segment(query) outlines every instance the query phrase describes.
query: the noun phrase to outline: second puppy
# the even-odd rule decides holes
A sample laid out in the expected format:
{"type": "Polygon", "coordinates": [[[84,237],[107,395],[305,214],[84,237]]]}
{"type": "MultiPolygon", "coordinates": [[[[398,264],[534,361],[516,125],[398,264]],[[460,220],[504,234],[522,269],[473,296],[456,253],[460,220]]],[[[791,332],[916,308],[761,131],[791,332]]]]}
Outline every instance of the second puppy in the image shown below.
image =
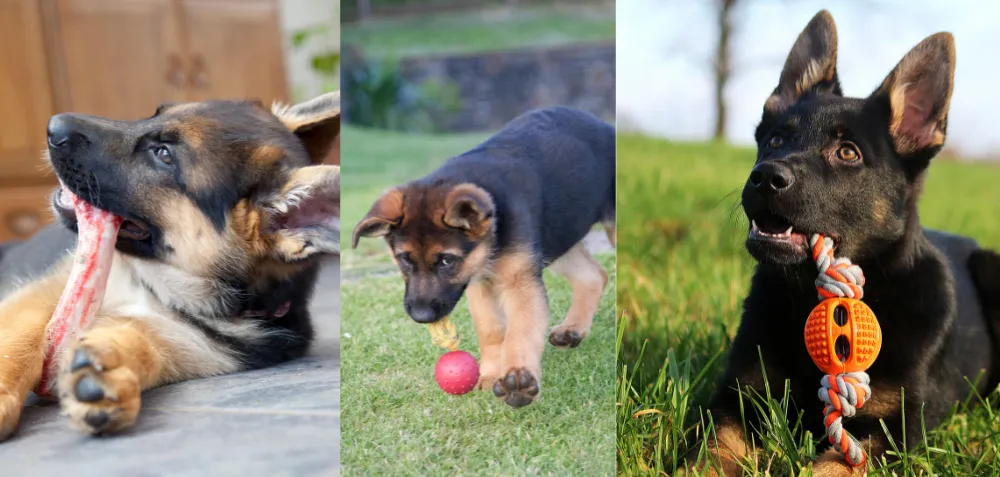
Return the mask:
{"type": "Polygon", "coordinates": [[[432,323],[448,315],[466,291],[480,346],[482,375],[476,388],[490,389],[512,407],[527,406],[539,396],[541,379],[541,360],[549,311],[541,270],[546,267],[570,280],[573,290],[572,303],[564,321],[549,332],[549,342],[558,347],[576,347],[588,334],[608,276],[580,242],[596,223],[602,224],[614,242],[615,200],[615,128],[589,114],[561,106],[525,113],[478,147],[447,161],[442,167],[423,178],[396,187],[383,194],[353,231],[354,248],[361,237],[384,237],[406,283],[404,306],[411,318],[419,323],[432,323]]]}

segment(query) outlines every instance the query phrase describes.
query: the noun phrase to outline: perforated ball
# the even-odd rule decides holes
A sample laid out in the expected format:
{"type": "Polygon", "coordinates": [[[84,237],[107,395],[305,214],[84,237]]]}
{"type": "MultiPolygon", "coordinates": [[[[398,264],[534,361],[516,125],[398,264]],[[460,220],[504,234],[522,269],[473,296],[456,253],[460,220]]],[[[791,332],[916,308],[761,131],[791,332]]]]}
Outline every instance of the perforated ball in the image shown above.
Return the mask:
{"type": "Polygon", "coordinates": [[[435,379],[442,390],[453,395],[461,395],[469,392],[474,388],[479,379],[479,368],[476,359],[469,353],[460,350],[445,353],[439,359],[435,368],[435,379]]]}
{"type": "Polygon", "coordinates": [[[866,370],[873,364],[880,350],[882,338],[880,327],[871,309],[864,303],[859,300],[846,298],[830,298],[824,300],[813,309],[806,323],[804,333],[805,343],[810,356],[819,369],[828,375],[866,370]]]}

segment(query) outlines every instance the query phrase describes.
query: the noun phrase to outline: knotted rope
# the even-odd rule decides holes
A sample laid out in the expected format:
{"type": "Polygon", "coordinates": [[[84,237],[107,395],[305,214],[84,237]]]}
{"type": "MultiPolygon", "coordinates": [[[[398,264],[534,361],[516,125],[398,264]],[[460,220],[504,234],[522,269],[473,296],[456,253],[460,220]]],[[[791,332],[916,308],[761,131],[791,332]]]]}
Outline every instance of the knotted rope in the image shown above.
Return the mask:
{"type": "MultiPolygon", "coordinates": [[[[853,338],[861,337],[861,343],[850,342],[850,348],[846,350],[838,349],[839,343],[831,337],[831,345],[837,356],[837,363],[845,363],[857,353],[856,346],[873,346],[873,340],[879,340],[873,355],[869,350],[861,350],[863,358],[869,358],[864,368],[852,371],[842,367],[839,372],[831,373],[832,367],[820,368],[828,374],[822,378],[818,396],[826,405],[824,409],[824,421],[829,442],[843,454],[850,465],[856,467],[866,465],[866,456],[859,442],[843,429],[842,419],[852,417],[871,398],[870,378],[865,371],[880,347],[881,335],[872,313],[871,318],[872,323],[851,324],[856,330],[853,338]],[[871,325],[877,329],[871,330],[871,325]]],[[[846,258],[834,258],[834,239],[817,234],[810,237],[812,256],[819,273],[814,283],[821,301],[839,298],[859,300],[863,297],[864,276],[861,268],[846,258]]],[[[809,348],[810,332],[815,333],[817,327],[807,324],[806,339],[809,348]]],[[[861,302],[848,311],[857,312],[861,302]]],[[[829,330],[833,324],[825,324],[829,330]]],[[[817,309],[827,305],[823,302],[817,309]]],[[[817,354],[826,354],[821,349],[817,354]]],[[[811,356],[816,349],[810,349],[811,356]]]]}

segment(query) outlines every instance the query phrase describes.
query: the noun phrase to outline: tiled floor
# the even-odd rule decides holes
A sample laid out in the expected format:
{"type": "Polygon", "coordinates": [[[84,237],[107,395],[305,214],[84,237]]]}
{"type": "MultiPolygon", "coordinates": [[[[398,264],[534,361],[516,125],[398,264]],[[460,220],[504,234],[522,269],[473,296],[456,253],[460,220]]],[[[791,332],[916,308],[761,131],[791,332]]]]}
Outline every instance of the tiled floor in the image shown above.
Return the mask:
{"type": "Polygon", "coordinates": [[[317,330],[317,339],[308,357],[273,368],[170,385],[144,393],[143,409],[136,427],[117,436],[92,438],[70,429],[54,405],[28,405],[19,430],[13,438],[0,444],[0,477],[71,475],[75,477],[150,476],[231,476],[246,477],[317,476],[325,477],[337,475],[340,450],[339,411],[339,261],[333,260],[325,266],[313,300],[313,317],[317,330]]]}

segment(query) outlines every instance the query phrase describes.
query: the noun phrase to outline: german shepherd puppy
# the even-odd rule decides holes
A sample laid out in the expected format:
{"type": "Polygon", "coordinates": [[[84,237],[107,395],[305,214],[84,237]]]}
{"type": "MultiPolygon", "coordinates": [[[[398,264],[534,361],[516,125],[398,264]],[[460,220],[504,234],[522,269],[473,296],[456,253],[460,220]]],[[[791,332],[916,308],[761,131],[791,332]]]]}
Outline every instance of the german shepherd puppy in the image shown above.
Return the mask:
{"type": "MultiPolygon", "coordinates": [[[[339,166],[320,165],[339,133],[339,94],[332,93],[295,106],[267,109],[259,102],[214,101],[160,106],[152,117],[130,122],[72,114],[58,114],[49,121],[47,158],[65,188],[92,205],[123,217],[103,304],[92,324],[62,351],[53,391],[74,427],[91,434],[117,431],[133,425],[140,409],[140,391],[162,384],[272,365],[304,354],[312,337],[308,305],[322,255],[339,253],[339,166]]],[[[26,398],[41,378],[48,323],[68,279],[71,263],[65,248],[51,247],[49,254],[66,256],[40,278],[31,280],[0,302],[0,346],[6,359],[0,360],[0,440],[14,433],[26,398]]],[[[51,205],[64,226],[74,230],[78,221],[62,187],[54,192],[51,205]]]]}
{"type": "MultiPolygon", "coordinates": [[[[762,429],[755,417],[750,416],[744,429],[738,387],[783,389],[787,379],[794,405],[789,420],[801,413],[804,426],[815,436],[824,436],[823,405],[816,395],[822,374],[811,361],[803,342],[804,322],[819,301],[813,283],[817,273],[807,242],[809,235],[820,232],[836,240],[836,256],[849,258],[867,272],[864,299],[878,317],[884,335],[881,353],[870,369],[873,397],[853,418],[844,420],[844,427],[861,442],[871,460],[882,458],[890,444],[878,420],[883,419],[896,442],[903,438],[905,409],[905,439],[911,448],[921,441],[921,415],[929,428],[939,424],[951,407],[973,391],[964,379],[977,383],[974,390],[983,393],[996,382],[997,352],[968,266],[979,246],[971,239],[921,229],[916,206],[928,165],[944,144],[955,62],[953,36],[941,32],[924,39],[906,55],[871,95],[864,99],[843,97],[836,73],[837,37],[832,16],[821,10],[800,34],[785,62],[778,86],[764,104],[762,119],[756,130],[757,159],[742,193],[742,205],[751,225],[745,247],[759,263],[752,279],[739,330],[731,346],[727,368],[708,407],[714,419],[715,431],[709,438],[710,455],[704,465],[706,474],[743,475],[738,461],[752,452],[744,436],[762,429]],[[905,406],[900,405],[905,388],[905,406]]],[[[828,448],[814,465],[815,476],[851,476],[852,470],[840,453],[828,448]]]]}
{"type": "Polygon", "coordinates": [[[432,323],[448,315],[465,292],[480,344],[481,375],[477,388],[491,390],[513,408],[528,405],[539,396],[541,381],[541,360],[549,312],[541,271],[546,267],[570,280],[573,290],[572,304],[564,321],[549,332],[549,342],[558,347],[576,347],[588,334],[608,276],[580,242],[596,222],[602,224],[613,242],[615,211],[615,133],[613,127],[587,113],[561,106],[524,113],[480,146],[451,159],[426,177],[395,187],[382,195],[354,230],[353,247],[361,237],[384,237],[406,283],[404,308],[417,323],[432,323]]]}

